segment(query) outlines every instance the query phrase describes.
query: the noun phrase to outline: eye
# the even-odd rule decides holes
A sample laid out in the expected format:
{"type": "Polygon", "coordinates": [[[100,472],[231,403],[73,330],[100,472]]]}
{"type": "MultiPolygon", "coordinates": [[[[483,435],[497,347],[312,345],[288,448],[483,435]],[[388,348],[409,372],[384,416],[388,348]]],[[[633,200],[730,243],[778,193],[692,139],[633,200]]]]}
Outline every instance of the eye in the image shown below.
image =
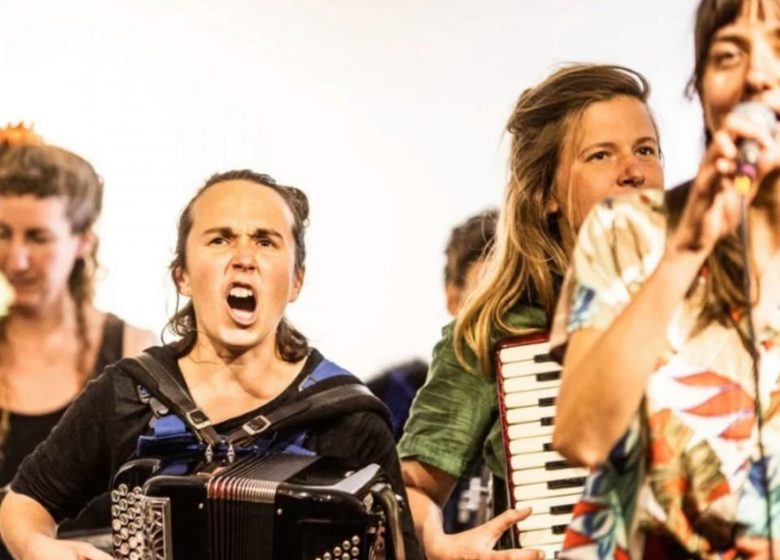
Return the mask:
{"type": "Polygon", "coordinates": [[[224,245],[228,243],[228,241],[226,238],[219,236],[211,238],[208,242],[208,245],[224,245]]]}
{"type": "Polygon", "coordinates": [[[51,237],[47,234],[43,232],[39,231],[31,231],[27,236],[28,240],[32,243],[42,245],[51,242],[51,237]]]}
{"type": "Polygon", "coordinates": [[[600,150],[589,155],[586,159],[586,161],[603,161],[607,159],[610,155],[609,151],[604,150],[600,150]]]}
{"type": "Polygon", "coordinates": [[[744,54],[742,50],[733,45],[715,47],[708,56],[708,61],[711,66],[720,69],[727,69],[737,66],[742,61],[744,54]]]}
{"type": "Polygon", "coordinates": [[[257,243],[262,247],[275,247],[277,246],[274,240],[269,237],[259,237],[257,243]]]}
{"type": "Polygon", "coordinates": [[[642,156],[653,157],[657,157],[658,153],[656,148],[651,145],[646,145],[638,148],[637,152],[642,156]]]}

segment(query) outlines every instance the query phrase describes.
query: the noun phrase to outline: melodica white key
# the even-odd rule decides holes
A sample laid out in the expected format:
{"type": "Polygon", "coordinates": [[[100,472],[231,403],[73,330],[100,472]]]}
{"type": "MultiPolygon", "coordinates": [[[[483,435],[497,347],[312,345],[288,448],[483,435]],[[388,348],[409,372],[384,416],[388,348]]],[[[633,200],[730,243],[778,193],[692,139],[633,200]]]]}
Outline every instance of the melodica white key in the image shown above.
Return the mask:
{"type": "Polygon", "coordinates": [[[588,471],[570,465],[552,449],[552,437],[556,400],[560,384],[561,367],[549,355],[548,332],[537,332],[525,336],[505,339],[496,346],[496,381],[505,452],[508,493],[513,508],[532,507],[532,514],[514,527],[513,534],[516,546],[536,548],[543,551],[548,559],[554,559],[562,546],[566,527],[571,519],[573,510],[581,495],[588,471]]]}

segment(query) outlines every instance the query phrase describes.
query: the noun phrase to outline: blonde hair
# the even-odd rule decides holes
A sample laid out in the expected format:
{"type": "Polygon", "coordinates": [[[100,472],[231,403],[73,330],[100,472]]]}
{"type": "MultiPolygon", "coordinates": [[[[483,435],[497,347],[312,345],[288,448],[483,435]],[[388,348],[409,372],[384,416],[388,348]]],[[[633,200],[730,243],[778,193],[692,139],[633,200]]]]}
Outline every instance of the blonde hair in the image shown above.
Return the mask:
{"type": "Polygon", "coordinates": [[[477,355],[480,370],[488,377],[492,376],[491,359],[492,337],[497,334],[521,334],[523,330],[512,327],[505,319],[508,311],[520,301],[541,307],[550,319],[556,302],[561,278],[569,262],[562,244],[562,227],[571,228],[571,218],[564,214],[558,220],[549,210],[555,199],[554,186],[559,163],[568,128],[590,104],[620,96],[630,96],[646,104],[650,89],[647,80],[637,72],[621,66],[610,65],[576,64],[559,69],[538,85],[522,93],[506,126],[511,138],[508,180],[498,224],[495,244],[488,258],[486,272],[456,319],[454,337],[455,354],[461,365],[470,369],[464,354],[466,346],[477,355]]]}

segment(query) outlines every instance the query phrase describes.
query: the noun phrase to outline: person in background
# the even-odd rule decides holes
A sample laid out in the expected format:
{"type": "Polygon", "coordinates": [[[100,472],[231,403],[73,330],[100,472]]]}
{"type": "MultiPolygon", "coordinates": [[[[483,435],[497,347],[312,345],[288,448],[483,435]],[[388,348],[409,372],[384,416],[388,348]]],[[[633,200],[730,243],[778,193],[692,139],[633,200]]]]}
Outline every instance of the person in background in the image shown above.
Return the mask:
{"type": "MultiPolygon", "coordinates": [[[[475,285],[481,272],[485,256],[494,238],[498,214],[497,210],[491,209],[474,215],[452,229],[445,248],[444,289],[447,311],[454,317],[475,285]]],[[[425,382],[428,366],[424,361],[417,359],[394,366],[379,374],[367,383],[372,392],[388,406],[392,417],[394,437],[400,440],[413,398],[425,382]]]]}
{"type": "Polygon", "coordinates": [[[507,509],[496,500],[497,517],[473,529],[451,535],[443,534],[441,510],[457,481],[480,457],[503,485],[505,465],[494,376],[491,361],[494,344],[501,337],[548,328],[576,232],[590,207],[607,196],[636,189],[663,189],[663,177],[658,132],[647,104],[649,85],[643,76],[630,69],[609,65],[576,64],[562,68],[521,95],[506,127],[512,139],[509,162],[510,171],[497,228],[495,244],[486,264],[486,271],[452,325],[445,327],[441,341],[435,346],[428,380],[414,402],[399,448],[416,529],[428,559],[490,558],[535,559],[542,555],[536,550],[491,551],[496,542],[507,529],[530,513],[507,509]]]}
{"type": "MultiPolygon", "coordinates": [[[[170,271],[178,293],[189,300],[168,323],[180,340],[146,350],[169,378],[165,382],[179,386],[208,419],[217,434],[224,436],[262,415],[266,418],[287,405],[301,403],[309,386],[318,384],[316,375],[325,359],[285,317],[286,306],[297,299],[304,282],[306,249],[304,236],[309,214],[308,198],[300,189],[277,184],[270,176],[243,169],[213,175],[190,201],[180,216],[175,256],[170,271]]],[[[148,434],[153,411],[138,389],[132,373],[138,362],[127,359],[108,367],[77,399],[51,434],[22,464],[0,509],[0,532],[16,556],[29,560],[110,560],[110,556],[85,543],[55,539],[55,524],[78,511],[84,504],[108,487],[114,474],[136,452],[139,436],[148,434]]],[[[397,495],[406,496],[393,439],[380,402],[366,392],[366,397],[381,408],[337,411],[337,415],[307,427],[304,438],[294,443],[317,455],[341,458],[355,468],[374,463],[384,468],[397,495]]],[[[409,511],[405,508],[401,515],[407,560],[421,559],[409,511]]],[[[272,436],[281,441],[286,435],[271,428],[258,437],[272,436]]],[[[325,367],[342,371],[341,377],[358,379],[329,362],[325,367]]],[[[328,377],[322,384],[337,380],[328,377]]]]}
{"type": "MultiPolygon", "coordinates": [[[[0,273],[6,277],[15,295],[7,315],[0,320],[0,485],[5,486],[11,481],[20,463],[46,437],[87,382],[111,363],[125,356],[137,353],[153,343],[153,334],[128,324],[113,314],[99,310],[93,305],[98,239],[93,228],[100,214],[104,184],[89,163],[77,155],[61,148],[45,144],[30,130],[20,125],[0,130],[0,273]]],[[[107,505],[86,511],[79,521],[63,528],[67,530],[107,527],[109,522],[107,505]]]]}
{"type": "Polygon", "coordinates": [[[593,470],[567,533],[562,558],[780,558],[780,474],[777,467],[780,454],[780,288],[780,135],[775,120],[780,111],[780,3],[776,0],[700,0],[695,18],[695,64],[692,81],[703,110],[707,147],[694,180],[667,192],[633,193],[598,205],[582,227],[552,332],[552,344],[566,354],[555,423],[554,445],[564,456],[593,470]],[[756,149],[752,181],[737,171],[744,162],[738,145],[752,140],[756,149]],[[743,112],[734,108],[747,100],[760,104],[743,112]],[[739,236],[740,223],[744,223],[748,239],[739,236]]]}

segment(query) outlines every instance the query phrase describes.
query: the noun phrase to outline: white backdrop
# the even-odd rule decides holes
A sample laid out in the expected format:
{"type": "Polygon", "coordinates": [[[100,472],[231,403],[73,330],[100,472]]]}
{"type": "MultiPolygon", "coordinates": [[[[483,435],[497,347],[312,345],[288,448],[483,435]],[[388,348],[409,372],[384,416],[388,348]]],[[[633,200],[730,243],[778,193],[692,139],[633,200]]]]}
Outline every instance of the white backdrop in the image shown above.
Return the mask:
{"type": "Polygon", "coordinates": [[[307,278],[301,299],[288,310],[292,320],[326,355],[366,378],[387,365],[414,356],[427,359],[447,318],[442,291],[443,247],[450,228],[475,211],[500,203],[505,175],[506,140],[501,131],[518,95],[565,61],[619,62],[645,73],[654,87],[651,104],[660,123],[668,186],[688,177],[696,168],[702,137],[698,103],[684,99],[683,91],[691,69],[693,0],[219,0],[51,0],[0,0],[0,121],[31,121],[47,140],[76,151],[92,162],[106,181],[105,209],[99,228],[104,277],[99,286],[98,305],[158,333],[175,304],[166,269],[174,246],[176,216],[197,187],[214,171],[249,167],[305,189],[312,205],[307,278]]]}

